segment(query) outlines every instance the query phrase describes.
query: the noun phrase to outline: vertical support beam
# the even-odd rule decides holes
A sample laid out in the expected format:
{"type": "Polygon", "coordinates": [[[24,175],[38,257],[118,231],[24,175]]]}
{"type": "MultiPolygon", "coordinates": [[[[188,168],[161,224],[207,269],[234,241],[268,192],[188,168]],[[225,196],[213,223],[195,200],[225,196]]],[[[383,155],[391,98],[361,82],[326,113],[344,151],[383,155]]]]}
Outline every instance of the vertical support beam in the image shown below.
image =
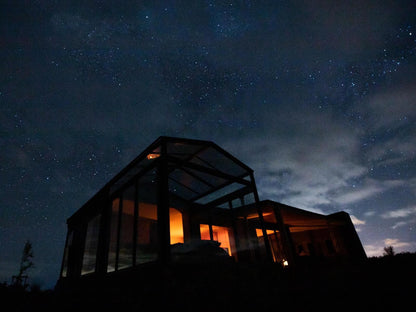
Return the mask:
{"type": "Polygon", "coordinates": [[[116,254],[115,269],[117,272],[118,268],[119,257],[120,241],[120,237],[122,222],[121,224],[122,214],[122,207],[123,197],[122,192],[119,197],[119,203],[118,216],[117,233],[116,250],[116,254]]]}
{"type": "Polygon", "coordinates": [[[133,238],[133,250],[132,248],[133,256],[133,266],[137,265],[136,264],[137,244],[138,224],[138,216],[139,218],[138,211],[138,207],[139,203],[138,192],[139,192],[138,187],[139,183],[137,178],[134,184],[134,211],[133,238]]]}
{"type": "MultiPolygon", "coordinates": [[[[239,237],[236,224],[236,215],[232,206],[232,202],[230,199],[228,203],[229,204],[229,208],[231,213],[232,223],[233,235],[235,247],[235,251],[236,251],[233,255],[236,261],[237,260],[238,262],[238,254],[240,250],[241,246],[240,244],[239,237]]],[[[244,199],[242,198],[240,198],[242,206],[244,206],[244,199]]]]}
{"type": "Polygon", "coordinates": [[[279,208],[273,205],[273,212],[274,212],[278,228],[280,235],[282,241],[283,249],[286,259],[291,266],[295,265],[295,251],[292,240],[290,236],[290,232],[289,228],[285,225],[279,208]]]}
{"type": "Polygon", "coordinates": [[[250,172],[251,187],[253,191],[255,202],[256,209],[258,214],[261,227],[264,239],[264,243],[266,251],[266,261],[271,262],[273,262],[273,256],[271,250],[270,242],[269,242],[266,229],[264,223],[263,215],[262,210],[259,203],[260,202],[255,182],[253,172],[250,172]]]}
{"type": "Polygon", "coordinates": [[[167,151],[166,140],[163,139],[161,142],[161,155],[157,160],[157,215],[158,219],[157,221],[158,233],[159,255],[159,260],[163,263],[167,264],[170,260],[170,240],[169,207],[169,193],[168,176],[169,172],[168,170],[167,151]]]}
{"type": "Polygon", "coordinates": [[[214,241],[213,233],[212,224],[212,218],[210,218],[209,225],[209,230],[210,240],[213,241],[214,241]]]}

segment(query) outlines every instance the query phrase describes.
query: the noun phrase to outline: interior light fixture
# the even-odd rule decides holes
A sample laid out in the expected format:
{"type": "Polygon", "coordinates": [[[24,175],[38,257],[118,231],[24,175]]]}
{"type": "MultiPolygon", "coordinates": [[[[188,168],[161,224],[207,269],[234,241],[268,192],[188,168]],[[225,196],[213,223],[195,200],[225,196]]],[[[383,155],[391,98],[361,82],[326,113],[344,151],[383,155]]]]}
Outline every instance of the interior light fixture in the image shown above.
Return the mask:
{"type": "Polygon", "coordinates": [[[151,153],[147,155],[147,159],[149,160],[158,158],[159,156],[160,158],[160,154],[152,153],[151,153]]]}

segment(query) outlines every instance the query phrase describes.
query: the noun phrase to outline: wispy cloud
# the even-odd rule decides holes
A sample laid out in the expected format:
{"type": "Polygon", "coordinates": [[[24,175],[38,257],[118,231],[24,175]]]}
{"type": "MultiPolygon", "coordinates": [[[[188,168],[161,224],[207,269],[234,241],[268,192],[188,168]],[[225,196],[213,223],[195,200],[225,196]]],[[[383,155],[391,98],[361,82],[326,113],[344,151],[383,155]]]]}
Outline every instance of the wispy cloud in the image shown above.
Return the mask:
{"type": "Polygon", "coordinates": [[[382,192],[384,192],[392,188],[397,187],[403,185],[406,181],[398,180],[379,180],[366,178],[360,187],[355,188],[351,189],[350,187],[337,190],[338,195],[334,196],[333,200],[341,205],[345,205],[360,201],[366,199],[370,198],[382,192]]]}
{"type": "Polygon", "coordinates": [[[382,218],[388,219],[395,218],[403,218],[408,217],[412,215],[416,215],[416,206],[409,206],[411,207],[402,208],[394,210],[389,211],[382,214],[382,218]]]}
{"type": "Polygon", "coordinates": [[[378,256],[382,256],[384,252],[384,247],[391,246],[393,247],[396,252],[403,252],[411,250],[415,248],[416,248],[416,243],[412,242],[403,241],[397,238],[387,238],[380,240],[376,241],[371,244],[367,244],[363,246],[365,250],[368,257],[378,256]]]}
{"type": "Polygon", "coordinates": [[[416,118],[416,82],[414,81],[406,85],[401,85],[398,87],[393,88],[384,92],[378,93],[369,99],[369,100],[364,108],[371,114],[371,124],[374,129],[393,127],[398,127],[408,123],[412,118],[416,118]]]}
{"type": "Polygon", "coordinates": [[[416,223],[416,218],[415,220],[407,221],[401,221],[397,222],[392,226],[391,227],[392,229],[396,229],[407,225],[410,223],[416,223]]]}
{"type": "Polygon", "coordinates": [[[356,160],[359,147],[359,140],[356,134],[338,123],[328,115],[322,114],[318,115],[310,114],[305,117],[302,112],[288,112],[289,119],[283,116],[271,121],[269,130],[276,134],[272,137],[256,138],[251,139],[249,144],[243,147],[243,152],[241,153],[242,146],[235,147],[241,154],[246,156],[245,162],[250,164],[255,171],[261,197],[273,199],[292,205],[307,209],[319,209],[323,205],[331,205],[334,200],[333,195],[335,191],[348,185],[348,180],[361,177],[367,172],[366,167],[356,160]],[[296,116],[301,116],[305,123],[298,124],[296,116]],[[293,129],[289,137],[287,133],[288,129],[293,129]]]}
{"type": "Polygon", "coordinates": [[[407,247],[411,246],[411,243],[407,242],[400,241],[399,239],[395,238],[387,238],[384,240],[384,244],[387,246],[393,246],[395,248],[400,248],[407,247]]]}
{"type": "Polygon", "coordinates": [[[359,225],[363,225],[367,223],[366,222],[365,220],[361,220],[356,217],[357,216],[351,215],[350,216],[352,222],[355,226],[359,225]]]}

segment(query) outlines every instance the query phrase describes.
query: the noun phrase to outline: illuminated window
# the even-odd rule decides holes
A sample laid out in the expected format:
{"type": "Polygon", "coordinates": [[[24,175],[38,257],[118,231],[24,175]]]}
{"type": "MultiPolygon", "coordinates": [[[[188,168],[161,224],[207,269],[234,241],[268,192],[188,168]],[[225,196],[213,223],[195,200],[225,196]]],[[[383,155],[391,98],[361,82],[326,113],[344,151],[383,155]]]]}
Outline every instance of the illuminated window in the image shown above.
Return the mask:
{"type": "MultiPolygon", "coordinates": [[[[277,235],[275,231],[274,230],[266,229],[267,238],[269,242],[274,262],[278,262],[281,257],[279,257],[279,250],[278,246],[277,235]]],[[[265,247],[264,246],[264,240],[263,233],[262,229],[260,229],[256,228],[256,234],[258,238],[260,246],[262,247],[262,251],[265,247]]]]}
{"type": "MultiPolygon", "coordinates": [[[[256,229],[257,238],[258,237],[263,237],[263,233],[262,229],[256,229]]],[[[272,230],[266,230],[267,235],[275,234],[274,233],[274,231],[272,230]]]]}
{"type": "MultiPolygon", "coordinates": [[[[220,243],[220,247],[224,249],[231,257],[232,254],[232,250],[234,250],[234,242],[232,233],[231,229],[227,227],[217,226],[213,225],[212,228],[212,233],[213,239],[214,241],[218,241],[220,243]]],[[[209,225],[205,224],[200,224],[200,228],[201,240],[210,240],[209,225]]]]}
{"type": "Polygon", "coordinates": [[[205,224],[200,224],[200,230],[201,240],[211,240],[210,236],[209,225],[205,224]]]}
{"type": "Polygon", "coordinates": [[[97,252],[99,232],[100,219],[100,215],[98,215],[88,222],[86,234],[85,244],[83,257],[81,275],[87,274],[95,271],[95,268],[97,252]]]}
{"type": "Polygon", "coordinates": [[[183,227],[182,213],[181,212],[174,208],[170,208],[169,210],[170,218],[170,242],[171,244],[182,243],[184,242],[183,227]]]}

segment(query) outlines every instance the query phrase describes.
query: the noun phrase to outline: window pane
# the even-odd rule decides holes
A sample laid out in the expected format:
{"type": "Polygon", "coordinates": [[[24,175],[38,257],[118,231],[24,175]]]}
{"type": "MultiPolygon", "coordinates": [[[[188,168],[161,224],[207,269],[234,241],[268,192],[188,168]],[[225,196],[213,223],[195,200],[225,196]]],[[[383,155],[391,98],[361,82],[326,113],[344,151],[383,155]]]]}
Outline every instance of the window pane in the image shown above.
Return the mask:
{"type": "Polygon", "coordinates": [[[206,204],[212,201],[222,197],[240,189],[246,186],[242,185],[244,184],[240,184],[236,182],[235,182],[209,194],[197,200],[196,199],[196,203],[202,204],[206,204]]]}
{"type": "Polygon", "coordinates": [[[170,219],[170,241],[171,245],[174,244],[179,243],[183,243],[184,241],[183,224],[182,213],[176,209],[172,208],[169,209],[170,219]]]}
{"type": "Polygon", "coordinates": [[[137,237],[136,260],[138,264],[152,261],[157,259],[158,244],[157,243],[157,206],[154,204],[139,202],[139,211],[137,237]]]}
{"type": "Polygon", "coordinates": [[[135,191],[135,188],[136,187],[132,186],[123,191],[122,202],[121,220],[120,229],[119,248],[118,269],[129,267],[133,266],[133,240],[134,218],[135,191]]]}
{"type": "Polygon", "coordinates": [[[234,252],[235,248],[232,232],[230,228],[226,227],[218,226],[214,226],[213,224],[212,228],[213,234],[213,239],[214,241],[218,241],[220,243],[220,247],[222,248],[231,256],[233,250],[234,252]]]}
{"type": "MultiPolygon", "coordinates": [[[[236,176],[240,176],[247,172],[246,170],[227,156],[222,153],[216,149],[212,147],[205,149],[196,155],[202,160],[202,161],[219,170],[226,173],[236,176]]],[[[194,163],[195,158],[190,161],[194,163]]]]}
{"type": "MultiPolygon", "coordinates": [[[[220,243],[220,247],[226,251],[230,256],[235,252],[235,246],[233,233],[231,229],[231,228],[213,225],[212,227],[213,241],[216,241],[220,243]]],[[[205,224],[200,224],[200,228],[201,240],[210,240],[209,225],[205,224]]]]}
{"type": "Polygon", "coordinates": [[[81,275],[87,274],[95,271],[96,258],[97,252],[99,232],[100,219],[100,215],[98,215],[88,222],[86,235],[84,252],[82,266],[81,275]]]}
{"type": "Polygon", "coordinates": [[[68,262],[69,252],[71,248],[73,239],[73,230],[69,231],[67,240],[66,245],[64,251],[64,256],[62,272],[61,276],[64,277],[66,277],[68,272],[68,262]]]}
{"type": "Polygon", "coordinates": [[[200,224],[200,230],[201,240],[210,240],[211,238],[210,239],[209,225],[205,224],[200,224]]]}
{"type": "Polygon", "coordinates": [[[112,203],[112,207],[110,229],[110,239],[109,248],[108,261],[107,272],[110,272],[115,270],[116,266],[116,256],[118,225],[119,212],[119,208],[120,198],[115,198],[112,203]]]}
{"type": "Polygon", "coordinates": [[[139,180],[138,197],[138,208],[137,231],[136,264],[149,262],[157,260],[158,248],[157,210],[157,199],[156,192],[157,188],[156,179],[156,174],[153,170],[148,173],[139,180]]]}

